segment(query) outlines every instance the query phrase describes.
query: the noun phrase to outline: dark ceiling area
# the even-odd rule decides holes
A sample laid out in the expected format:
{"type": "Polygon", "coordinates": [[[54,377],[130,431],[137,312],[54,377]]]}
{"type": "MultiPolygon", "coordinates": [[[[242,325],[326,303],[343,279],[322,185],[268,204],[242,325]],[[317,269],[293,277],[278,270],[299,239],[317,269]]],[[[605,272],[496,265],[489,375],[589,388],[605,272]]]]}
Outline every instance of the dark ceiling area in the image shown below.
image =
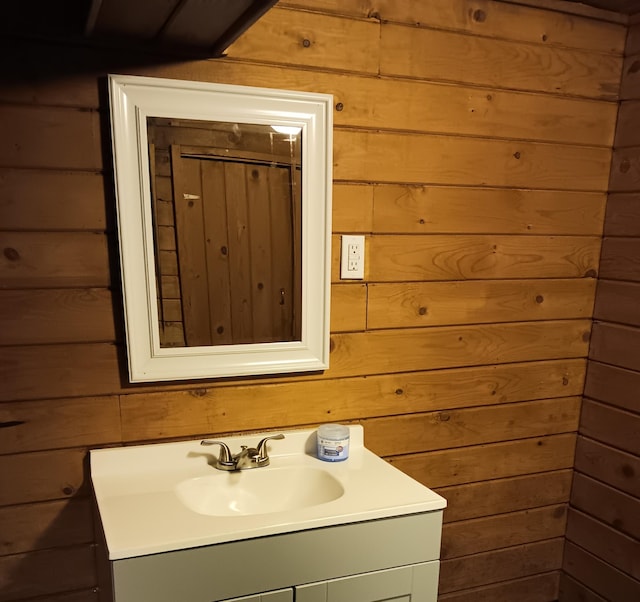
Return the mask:
{"type": "Polygon", "coordinates": [[[628,15],[632,15],[640,12],[640,0],[569,0],[569,1],[591,6],[595,8],[603,9],[628,15]]]}

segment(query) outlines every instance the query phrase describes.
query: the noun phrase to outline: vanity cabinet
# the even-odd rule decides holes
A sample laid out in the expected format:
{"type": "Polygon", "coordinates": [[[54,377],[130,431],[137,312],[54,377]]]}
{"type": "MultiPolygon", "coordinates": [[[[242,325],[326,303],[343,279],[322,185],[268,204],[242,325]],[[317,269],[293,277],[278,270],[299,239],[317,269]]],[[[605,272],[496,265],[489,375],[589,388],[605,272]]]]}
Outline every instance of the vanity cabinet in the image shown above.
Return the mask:
{"type": "Polygon", "coordinates": [[[165,602],[293,602],[295,592],[295,602],[436,602],[438,581],[442,518],[442,510],[438,510],[256,538],[111,561],[114,602],[138,602],[145,600],[165,602]]]}

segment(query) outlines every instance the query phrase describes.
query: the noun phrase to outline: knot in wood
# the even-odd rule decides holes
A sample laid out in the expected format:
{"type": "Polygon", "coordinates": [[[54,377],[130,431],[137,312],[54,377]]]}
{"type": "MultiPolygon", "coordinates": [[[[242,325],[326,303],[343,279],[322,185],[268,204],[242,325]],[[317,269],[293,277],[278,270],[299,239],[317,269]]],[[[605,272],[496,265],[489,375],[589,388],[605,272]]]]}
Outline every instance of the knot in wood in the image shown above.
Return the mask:
{"type": "Polygon", "coordinates": [[[544,301],[544,297],[541,295],[537,295],[535,298],[536,303],[540,304],[544,301]]]}
{"type": "Polygon", "coordinates": [[[450,420],[450,414],[446,413],[440,413],[438,417],[441,422],[446,422],[450,420]]]}
{"type": "Polygon", "coordinates": [[[476,9],[473,13],[472,16],[473,20],[479,23],[482,23],[486,21],[486,16],[487,18],[486,12],[480,9],[476,9]]]}
{"type": "Polygon", "coordinates": [[[423,316],[427,314],[427,308],[425,307],[420,307],[418,311],[419,315],[423,316]]]}
{"type": "Polygon", "coordinates": [[[515,159],[518,159],[518,161],[521,157],[521,153],[518,151],[516,151],[513,155],[515,159]]]}
{"type": "Polygon", "coordinates": [[[337,111],[343,111],[344,108],[344,104],[342,102],[338,102],[335,107],[337,111]]]}
{"type": "Polygon", "coordinates": [[[302,42],[303,47],[308,48],[311,46],[311,42],[309,39],[305,38],[302,42]]]}
{"type": "Polygon", "coordinates": [[[626,173],[630,170],[631,164],[629,160],[625,158],[621,162],[619,166],[619,171],[622,173],[626,173]]]}
{"type": "Polygon", "coordinates": [[[6,258],[11,261],[17,261],[20,259],[20,255],[16,249],[11,247],[6,247],[8,248],[4,248],[3,253],[6,258]]]}

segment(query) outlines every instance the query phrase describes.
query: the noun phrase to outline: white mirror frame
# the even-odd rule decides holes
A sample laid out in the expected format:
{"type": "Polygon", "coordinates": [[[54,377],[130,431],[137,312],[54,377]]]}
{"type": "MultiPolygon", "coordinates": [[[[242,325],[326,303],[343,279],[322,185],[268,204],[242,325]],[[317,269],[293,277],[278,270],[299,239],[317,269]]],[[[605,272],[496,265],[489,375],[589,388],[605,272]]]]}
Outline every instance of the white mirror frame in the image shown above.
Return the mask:
{"type": "Polygon", "coordinates": [[[258,375],[323,370],[329,367],[329,352],[332,156],[332,95],[132,76],[109,75],[109,89],[121,267],[129,374],[131,382],[160,381],[258,375]],[[199,347],[161,348],[155,274],[152,208],[147,136],[147,117],[159,117],[302,127],[302,308],[300,341],[199,347]]]}

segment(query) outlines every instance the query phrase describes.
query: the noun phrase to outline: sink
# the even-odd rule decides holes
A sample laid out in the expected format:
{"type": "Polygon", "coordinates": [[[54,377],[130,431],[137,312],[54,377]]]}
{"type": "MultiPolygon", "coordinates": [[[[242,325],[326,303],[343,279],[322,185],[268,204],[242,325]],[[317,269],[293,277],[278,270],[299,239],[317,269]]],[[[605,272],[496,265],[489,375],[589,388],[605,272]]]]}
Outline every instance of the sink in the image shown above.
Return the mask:
{"type": "Polygon", "coordinates": [[[233,472],[220,472],[216,474],[188,479],[179,483],[176,487],[176,493],[181,502],[192,511],[203,515],[222,516],[255,515],[294,510],[327,503],[337,499],[344,494],[344,489],[340,482],[326,470],[313,467],[291,466],[269,470],[257,469],[233,472]]]}
{"type": "MultiPolygon", "coordinates": [[[[353,424],[350,428],[349,459],[339,462],[326,462],[316,458],[316,430],[310,429],[284,432],[286,439],[268,442],[270,465],[263,467],[233,472],[218,470],[213,466],[215,455],[200,445],[202,439],[90,450],[91,478],[110,560],[118,560],[320,528],[441,510],[447,504],[443,498],[403,473],[365,447],[363,428],[353,424]]],[[[244,445],[254,448],[263,437],[276,433],[258,433],[222,438],[234,453],[244,445]]]]}

